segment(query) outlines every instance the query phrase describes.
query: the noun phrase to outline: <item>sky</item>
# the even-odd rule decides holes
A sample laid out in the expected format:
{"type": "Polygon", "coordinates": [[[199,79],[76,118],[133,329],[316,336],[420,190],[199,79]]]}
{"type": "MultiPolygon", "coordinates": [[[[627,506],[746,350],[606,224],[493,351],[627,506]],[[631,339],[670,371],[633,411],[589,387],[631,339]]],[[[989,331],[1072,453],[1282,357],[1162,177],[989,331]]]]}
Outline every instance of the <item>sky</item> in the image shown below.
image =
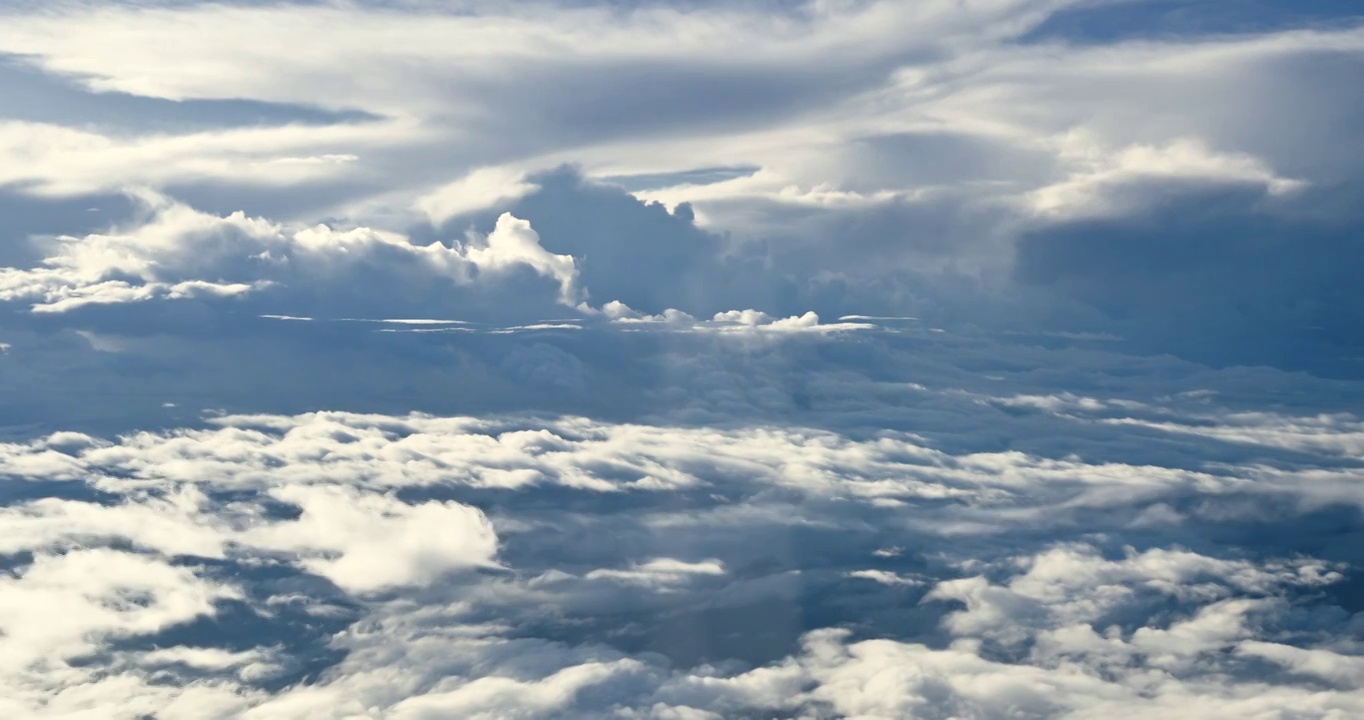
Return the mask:
{"type": "Polygon", "coordinates": [[[0,5],[0,717],[108,720],[522,718],[715,719],[1351,718],[1364,716],[1364,102],[1364,7],[1345,0],[536,0],[518,3],[417,0],[13,0],[0,5]]]}

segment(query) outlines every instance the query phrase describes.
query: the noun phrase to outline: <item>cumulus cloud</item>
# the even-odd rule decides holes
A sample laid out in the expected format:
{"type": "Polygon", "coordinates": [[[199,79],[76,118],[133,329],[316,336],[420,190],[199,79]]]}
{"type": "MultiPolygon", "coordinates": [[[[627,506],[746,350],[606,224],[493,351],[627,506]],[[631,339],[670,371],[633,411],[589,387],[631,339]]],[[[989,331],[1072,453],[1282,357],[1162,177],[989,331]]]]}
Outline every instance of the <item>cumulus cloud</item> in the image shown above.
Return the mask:
{"type": "Polygon", "coordinates": [[[527,221],[516,218],[509,213],[505,213],[500,216],[494,231],[486,236],[486,243],[467,248],[467,257],[481,272],[496,273],[523,265],[527,265],[543,276],[552,277],[560,283],[560,303],[571,305],[578,299],[578,291],[573,287],[578,273],[572,256],[552,254],[541,247],[538,236],[527,221]]]}
{"type": "MultiPolygon", "coordinates": [[[[547,252],[528,222],[504,213],[488,235],[470,234],[465,243],[416,245],[400,234],[364,228],[337,230],[323,224],[294,230],[238,212],[224,217],[203,213],[160,195],[143,195],[148,220],[126,230],[43,241],[45,257],[37,267],[0,269],[0,300],[31,303],[35,312],[60,313],[88,305],[210,297],[228,297],[276,291],[284,294],[276,303],[307,308],[340,295],[366,291],[392,300],[377,306],[395,309],[422,309],[422,304],[458,296],[460,289],[484,280],[494,283],[522,267],[559,285],[558,301],[571,305],[578,302],[577,271],[572,257],[547,252]],[[406,286],[392,294],[384,284],[391,282],[406,286]]],[[[376,304],[359,305],[373,311],[376,304]]],[[[333,312],[344,307],[332,302],[333,312]]]]}
{"type": "Polygon", "coordinates": [[[496,535],[486,518],[476,509],[456,503],[430,503],[412,506],[387,497],[360,494],[345,487],[286,487],[273,490],[272,497],[299,507],[302,514],[296,521],[260,527],[244,539],[246,543],[271,550],[301,555],[322,554],[302,560],[303,567],[336,583],[347,590],[362,592],[397,586],[432,583],[443,572],[492,565],[497,545],[496,535]]]}

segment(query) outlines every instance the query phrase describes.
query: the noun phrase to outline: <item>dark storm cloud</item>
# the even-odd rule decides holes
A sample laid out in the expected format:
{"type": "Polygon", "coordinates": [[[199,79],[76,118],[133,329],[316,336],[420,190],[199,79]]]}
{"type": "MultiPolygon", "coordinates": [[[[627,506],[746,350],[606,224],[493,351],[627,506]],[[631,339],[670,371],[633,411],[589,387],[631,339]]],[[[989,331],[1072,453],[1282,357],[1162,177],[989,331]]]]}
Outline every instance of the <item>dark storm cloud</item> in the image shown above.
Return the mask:
{"type": "Polygon", "coordinates": [[[1258,364],[1353,376],[1364,370],[1358,327],[1364,327],[1364,255],[1359,217],[1339,218],[1285,217],[1256,193],[1194,186],[1170,196],[1140,216],[1069,223],[1035,231],[1020,241],[1015,276],[1025,284],[1043,287],[1101,310],[1112,321],[1111,332],[1127,337],[1147,351],[1173,353],[1216,364],[1258,364]]]}

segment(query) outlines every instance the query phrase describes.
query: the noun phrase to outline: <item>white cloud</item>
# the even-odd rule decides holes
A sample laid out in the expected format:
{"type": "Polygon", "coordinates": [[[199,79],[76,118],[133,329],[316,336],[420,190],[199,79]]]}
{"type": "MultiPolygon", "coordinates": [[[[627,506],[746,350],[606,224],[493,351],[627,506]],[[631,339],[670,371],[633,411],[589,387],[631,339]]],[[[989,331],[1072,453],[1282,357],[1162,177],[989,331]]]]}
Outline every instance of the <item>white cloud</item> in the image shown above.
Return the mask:
{"type": "Polygon", "coordinates": [[[104,549],[86,549],[59,555],[37,555],[32,563],[15,575],[1,578],[0,618],[0,665],[8,677],[42,671],[49,662],[56,671],[65,660],[99,650],[108,639],[149,633],[213,612],[213,601],[240,596],[236,590],[200,579],[190,568],[174,567],[140,555],[104,549]]]}
{"type": "Polygon", "coordinates": [[[819,315],[811,310],[801,315],[778,319],[758,310],[733,310],[717,313],[708,321],[700,321],[685,312],[671,308],[656,316],[641,313],[618,301],[611,301],[603,306],[600,312],[612,322],[637,329],[647,328],[665,331],[749,335],[793,333],[835,333],[877,329],[876,325],[860,322],[821,323],[819,315]]]}
{"type": "Polygon", "coordinates": [[[1261,186],[1271,195],[1280,195],[1301,189],[1307,184],[1301,180],[1279,177],[1260,160],[1245,154],[1220,154],[1211,151],[1198,140],[1178,139],[1163,147],[1134,145],[1113,153],[1095,147],[1092,140],[1071,134],[1062,142],[1062,159],[1076,168],[1066,180],[1034,190],[1027,199],[1032,211],[1046,217],[1067,219],[1128,214],[1141,208],[1132,205],[1141,198],[1123,197],[1123,190],[1134,186],[1185,181],[1232,184],[1251,184],[1261,186]]]}
{"type": "Polygon", "coordinates": [[[481,243],[472,243],[467,247],[466,256],[481,272],[499,272],[522,265],[529,266],[542,275],[556,279],[560,286],[560,302],[571,306],[582,300],[580,290],[576,288],[577,272],[572,256],[551,254],[541,246],[538,234],[532,229],[529,222],[514,217],[509,213],[504,213],[498,219],[495,229],[481,243]]]}
{"type": "Polygon", "coordinates": [[[1319,677],[1327,681],[1347,685],[1354,684],[1364,671],[1364,658],[1356,655],[1346,655],[1326,649],[1306,649],[1278,643],[1247,640],[1237,644],[1237,652],[1245,656],[1262,658],[1278,664],[1288,671],[1302,675],[1319,677]]]}
{"type": "Polygon", "coordinates": [[[295,521],[261,526],[246,534],[241,541],[256,547],[300,555],[302,566],[353,592],[370,592],[402,586],[430,584],[449,571],[493,566],[498,541],[492,526],[479,510],[463,504],[431,502],[412,506],[389,497],[362,493],[346,487],[294,486],[274,489],[271,496],[302,508],[302,515],[295,521]]]}
{"type": "Polygon", "coordinates": [[[143,135],[103,134],[97,130],[42,123],[0,120],[0,187],[15,187],[43,196],[64,196],[119,191],[181,183],[210,182],[256,185],[278,189],[325,181],[335,181],[354,176],[363,159],[355,153],[411,144],[425,134],[409,122],[381,121],[310,127],[300,125],[208,131],[174,135],[154,133],[143,135]]]}
{"type": "Polygon", "coordinates": [[[896,573],[882,570],[859,570],[847,573],[849,577],[864,579],[890,586],[917,586],[922,585],[924,581],[911,577],[906,577],[896,573]]]}
{"type": "MultiPolygon", "coordinates": [[[[883,433],[874,440],[856,441],[823,430],[763,428],[729,431],[694,428],[603,424],[573,417],[547,422],[532,432],[496,421],[416,415],[393,418],[342,413],[316,413],[298,416],[230,416],[211,419],[212,428],[165,435],[138,433],[111,445],[82,439],[7,446],[5,471],[18,476],[67,478],[88,477],[100,488],[168,487],[187,482],[215,486],[266,489],[302,481],[393,488],[454,484],[476,488],[523,488],[550,485],[603,491],[663,491],[703,485],[692,467],[722,468],[755,481],[820,497],[841,497],[869,503],[904,503],[919,498],[957,498],[970,503],[903,518],[916,526],[954,533],[1002,532],[1021,523],[1067,523],[1078,514],[1108,507],[1146,511],[1146,503],[1166,502],[1190,492],[1228,496],[1239,493],[1298,498],[1304,511],[1331,502],[1364,503],[1347,469],[1336,471],[1310,466],[1295,470],[1247,465],[1232,473],[1035,457],[1012,451],[949,455],[911,434],[883,433]]],[[[79,507],[54,500],[41,508],[44,518],[23,520],[26,537],[60,537],[61,520],[79,507]]],[[[81,510],[87,527],[123,527],[133,510],[81,510]]],[[[151,523],[139,531],[149,547],[168,548],[167,542],[197,542],[170,532],[156,537],[151,523]]],[[[169,519],[198,501],[179,500],[157,512],[169,519]]],[[[1331,448],[1329,425],[1307,447],[1331,448]]],[[[206,554],[214,541],[206,538],[195,553],[206,554]]]]}
{"type": "Polygon", "coordinates": [[[1279,413],[1247,412],[1221,415],[1215,418],[1195,416],[1184,422],[1135,418],[1104,418],[1099,421],[1113,425],[1146,427],[1168,432],[1213,438],[1252,445],[1262,445],[1318,453],[1329,453],[1344,456],[1357,456],[1364,451],[1364,425],[1356,417],[1346,414],[1326,414],[1304,417],[1287,416],[1279,413]]]}
{"type": "Polygon", "coordinates": [[[162,498],[146,498],[141,501],[109,506],[54,498],[42,498],[27,504],[0,510],[0,520],[7,532],[0,540],[0,552],[12,553],[24,550],[64,550],[77,548],[86,543],[127,542],[140,549],[149,549],[168,556],[182,555],[222,559],[231,522],[226,518],[205,517],[203,513],[207,499],[197,488],[180,488],[162,498]]]}
{"type": "MultiPolygon", "coordinates": [[[[205,213],[158,195],[145,193],[140,196],[150,220],[132,228],[78,237],[60,237],[41,243],[46,256],[36,269],[0,268],[0,301],[31,301],[35,312],[60,313],[88,305],[248,295],[271,289],[308,298],[314,294],[365,291],[377,298],[399,295],[385,286],[395,273],[417,288],[428,287],[438,299],[440,291],[475,284],[484,275],[495,278],[522,266],[559,284],[559,301],[572,306],[581,299],[573,257],[546,252],[529,223],[504,213],[487,237],[471,233],[466,244],[418,246],[400,234],[366,228],[337,230],[323,224],[294,230],[239,212],[223,217],[205,213]]],[[[429,310],[430,296],[411,301],[413,309],[429,310]]]]}
{"type": "Polygon", "coordinates": [[[231,652],[216,648],[198,648],[179,646],[179,647],[159,649],[139,654],[136,658],[137,662],[150,665],[169,664],[182,664],[193,667],[214,670],[223,670],[258,664],[268,659],[268,654],[258,650],[231,652]]]}
{"type": "Polygon", "coordinates": [[[531,10],[449,14],[427,8],[333,7],[209,7],[136,9],[112,7],[96,13],[82,12],[79,6],[58,7],[46,14],[16,14],[10,18],[0,43],[7,51],[29,55],[49,70],[85,77],[92,88],[176,99],[196,97],[248,98],[347,107],[360,100],[410,112],[457,105],[459,98],[430,92],[457,72],[478,80],[500,78],[502,66],[519,63],[557,63],[568,59],[637,63],[715,58],[723,51],[735,52],[734,60],[761,66],[839,52],[852,64],[889,54],[904,43],[926,44],[1001,32],[1000,24],[1043,15],[1020,1],[996,3],[971,16],[950,12],[950,4],[936,1],[917,7],[882,1],[853,7],[815,4],[802,13],[771,14],[757,10],[715,7],[686,11],[658,5],[620,14],[599,8],[538,6],[531,10]],[[189,17],[203,24],[197,32],[160,45],[147,42],[176,28],[189,17]],[[395,46],[338,43],[334,40],[372,35],[401,36],[405,42],[395,46]],[[89,41],[101,27],[121,30],[103,44],[89,41]],[[392,76],[396,82],[386,87],[368,85],[366,75],[392,76]],[[422,72],[412,72],[408,63],[415,58],[427,64],[422,72]],[[909,32],[891,32],[890,27],[911,28],[909,32]],[[254,56],[251,47],[268,49],[254,56]]]}
{"type": "Polygon", "coordinates": [[[439,225],[452,218],[479,210],[487,209],[516,200],[538,189],[535,184],[526,181],[525,174],[502,168],[480,168],[459,179],[440,187],[417,200],[415,206],[433,225],[439,225]]]}
{"type": "Polygon", "coordinates": [[[698,562],[688,562],[670,558],[656,558],[624,570],[610,569],[593,570],[584,576],[587,580],[601,579],[627,583],[635,583],[650,586],[665,586],[685,582],[689,579],[700,576],[716,576],[725,574],[723,563],[714,559],[698,562]]]}
{"type": "MultiPolygon", "coordinates": [[[[1303,67],[1328,55],[1357,59],[1363,47],[1358,29],[1127,42],[1094,46],[1014,42],[1052,15],[1087,3],[1006,1],[970,8],[938,0],[925,3],[812,3],[787,13],[754,8],[649,6],[618,12],[583,6],[441,12],[433,6],[192,6],[147,8],[58,5],[40,14],[12,9],[0,34],[0,48],[96,89],[160,98],[248,99],[367,111],[387,119],[122,138],[49,123],[9,123],[11,182],[49,193],[212,179],[281,187],[358,179],[369,189],[332,202],[361,214],[414,210],[432,221],[508,201],[531,190],[519,171],[575,161],[597,175],[680,172],[706,166],[752,165],[753,175],[711,184],[683,183],[640,193],[669,204],[694,201],[701,221],[751,237],[790,233],[809,240],[826,231],[807,221],[806,209],[841,213],[958,201],[1066,216],[1139,207],[1143,183],[1176,179],[1257,184],[1276,194],[1326,177],[1333,162],[1306,124],[1291,122],[1271,98],[1303,89],[1303,67]],[[648,95],[652,86],[679,85],[664,98],[648,95]],[[401,44],[374,42],[375,37],[403,37],[401,44]]],[[[1349,99],[1311,94],[1312,123],[1349,99]]]]}
{"type": "MultiPolygon", "coordinates": [[[[1304,556],[1251,560],[1162,545],[1113,554],[1104,535],[1123,533],[1103,512],[1138,513],[1153,495],[1175,503],[1192,492],[1206,505],[1219,502],[1218,477],[1166,468],[1051,461],[1012,452],[955,454],[927,447],[921,437],[884,432],[860,441],[825,431],[770,427],[724,429],[612,424],[571,417],[540,421],[319,413],[221,417],[205,428],[128,435],[108,442],[73,432],[2,447],[7,470],[31,482],[80,477],[122,499],[114,504],[47,499],[16,505],[0,516],[8,552],[39,551],[0,597],[15,609],[1,645],[9,670],[0,674],[12,717],[33,716],[39,708],[133,707],[174,718],[194,705],[225,715],[274,720],[335,715],[512,717],[519,716],[723,717],[756,713],[893,717],[914,714],[1161,716],[1186,707],[1212,718],[1298,709],[1351,712],[1364,702],[1349,682],[1359,657],[1350,645],[1293,615],[1291,601],[1340,581],[1338,565],[1304,556]],[[654,655],[600,646],[682,612],[702,636],[708,612],[816,601],[833,588],[846,600],[928,591],[919,609],[941,612],[945,645],[892,637],[854,638],[836,627],[809,632],[796,652],[751,666],[667,664],[654,655]],[[189,644],[115,653],[110,677],[64,660],[106,650],[109,638],[144,636],[212,610],[218,599],[239,599],[269,616],[315,606],[312,618],[357,616],[330,640],[345,655],[314,681],[265,691],[259,684],[289,670],[279,634],[245,649],[189,644]],[[355,610],[292,580],[265,600],[208,580],[204,569],[167,559],[185,554],[277,569],[280,560],[335,582],[355,610]],[[385,491],[520,498],[491,504],[490,515],[453,500],[401,500],[385,491]],[[812,555],[778,540],[797,527],[826,529],[829,545],[812,555]],[[1281,676],[1238,676],[1236,662],[1255,657],[1292,670],[1281,676]],[[616,630],[553,640],[533,634],[600,621],[616,630]],[[1086,517],[1086,541],[1050,542],[1053,531],[1086,517]],[[962,521],[993,526],[965,542],[958,535],[962,521]],[[545,486],[572,490],[541,507],[536,492],[545,486]],[[297,507],[293,519],[266,503],[297,507]],[[797,569],[760,569],[789,559],[797,569]],[[143,554],[98,547],[121,544],[143,554]]],[[[1100,412],[1123,404],[1091,398],[1058,405],[1100,412]]],[[[1179,524],[1162,529],[1166,541],[1184,536],[1179,524]]]]}
{"type": "Polygon", "coordinates": [[[631,672],[640,667],[636,661],[620,660],[612,663],[586,663],[565,668],[544,678],[531,681],[492,676],[475,679],[452,691],[427,694],[402,701],[392,708],[390,717],[403,720],[432,720],[454,716],[472,718],[534,717],[560,712],[571,704],[575,695],[583,690],[631,672]]]}
{"type": "MultiPolygon", "coordinates": [[[[944,624],[958,637],[987,637],[1011,643],[1031,638],[1039,629],[1061,628],[1096,622],[1117,608],[1132,602],[1138,593],[1149,592],[1194,602],[1224,599],[1234,593],[1269,594],[1282,587],[1328,584],[1341,580],[1341,575],[1317,561],[1259,566],[1253,563],[1218,560],[1187,551],[1154,549],[1140,554],[1130,550],[1126,558],[1115,561],[1102,558],[1091,546],[1056,547],[1039,555],[1019,560],[1027,572],[1012,577],[1004,588],[978,576],[940,583],[925,598],[929,600],[956,600],[965,603],[967,609],[950,614],[944,624]]],[[[1142,652],[1152,653],[1167,648],[1192,655],[1203,651],[1208,644],[1237,638],[1219,636],[1213,614],[1161,631],[1138,630],[1131,642],[1142,652]],[[1212,634],[1201,633],[1199,622],[1212,628],[1212,634]]],[[[1221,600],[1233,605],[1209,605],[1208,613],[1215,613],[1217,608],[1233,610],[1237,618],[1255,606],[1241,601],[1221,600]]],[[[1238,623],[1226,629],[1234,633],[1243,633],[1238,623]]]]}

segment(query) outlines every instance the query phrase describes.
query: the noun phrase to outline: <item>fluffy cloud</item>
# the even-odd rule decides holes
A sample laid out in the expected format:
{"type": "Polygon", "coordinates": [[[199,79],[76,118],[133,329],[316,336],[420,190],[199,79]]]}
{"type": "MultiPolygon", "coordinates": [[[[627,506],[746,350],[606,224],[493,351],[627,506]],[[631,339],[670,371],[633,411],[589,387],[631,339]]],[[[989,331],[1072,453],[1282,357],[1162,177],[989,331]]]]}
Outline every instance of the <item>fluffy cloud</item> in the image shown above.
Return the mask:
{"type": "Polygon", "coordinates": [[[238,595],[235,591],[200,578],[189,568],[174,567],[140,555],[99,548],[78,550],[58,555],[37,554],[21,571],[5,579],[3,650],[0,654],[8,681],[48,667],[60,674],[66,661],[97,651],[109,640],[123,636],[148,634],[213,612],[213,601],[238,595]]]}
{"type": "MultiPolygon", "coordinates": [[[[692,199],[707,223],[748,236],[825,241],[830,227],[881,249],[882,265],[920,264],[951,247],[1009,230],[978,218],[996,206],[1018,204],[1065,216],[1144,206],[1150,180],[1253,185],[1277,192],[1301,183],[1332,184],[1353,175],[1343,154],[1322,153],[1322,133],[1334,138],[1360,98],[1320,78],[1348,77],[1359,61],[1359,32],[1343,22],[1335,29],[1271,31],[1209,40],[1192,35],[1094,45],[1067,33],[1033,34],[1052,19],[1095,9],[1084,3],[1002,2],[964,12],[943,1],[917,5],[874,3],[731,9],[707,4],[681,9],[657,3],[612,11],[582,5],[448,15],[424,6],[265,6],[111,7],[94,14],[74,5],[42,14],[11,12],[0,47],[55,75],[75,77],[92,89],[151,99],[290,104],[301,118],[313,106],[363,110],[370,118],[176,135],[146,133],[132,143],[56,124],[15,126],[14,133],[80,134],[42,147],[81,149],[39,162],[15,162],[13,182],[76,191],[82,183],[112,188],[145,182],[187,188],[201,182],[317,186],[334,204],[380,213],[402,207],[439,221],[529,191],[521,173],[571,160],[598,175],[657,178],[644,191],[670,205],[692,199]],[[688,171],[714,166],[756,168],[751,176],[700,185],[688,171]],[[202,28],[190,42],[144,43],[184,24],[202,28]],[[403,47],[378,50],[369,33],[405,37],[403,47]],[[913,226],[945,214],[953,226],[924,232],[913,226]],[[1290,119],[1273,99],[1286,96],[1299,111],[1290,119]],[[321,36],[355,41],[318,43],[321,36]],[[103,43],[80,42],[94,32],[103,43]]],[[[169,113],[173,103],[151,103],[146,114],[169,113]]],[[[995,248],[967,253],[974,265],[995,248]]],[[[16,134],[14,147],[34,146],[16,134]]]]}
{"type": "MultiPolygon", "coordinates": [[[[1223,476],[1180,469],[1049,460],[1015,452],[951,455],[911,435],[886,434],[858,440],[822,431],[767,427],[728,430],[601,423],[579,418],[536,420],[328,414],[220,418],[211,427],[131,435],[108,443],[69,433],[4,448],[10,473],[34,483],[80,477],[111,499],[36,500],[12,506],[3,518],[9,552],[30,548],[5,595],[17,619],[60,602],[71,608],[59,624],[26,621],[6,630],[4,686],[16,718],[82,702],[175,716],[196,701],[224,716],[279,718],[366,713],[376,717],[523,716],[719,717],[756,713],[864,717],[951,713],[1151,717],[1189,706],[1212,718],[1295,709],[1313,716],[1355,712],[1364,700],[1351,682],[1358,657],[1349,613],[1334,605],[1345,564],[1299,555],[1289,534],[1249,558],[1217,550],[1205,540],[1278,507],[1281,527],[1293,527],[1280,496],[1322,492],[1323,471],[1313,463],[1296,472],[1303,482],[1243,484],[1235,476],[1265,471],[1249,464],[1223,476]],[[290,659],[271,643],[294,642],[282,608],[341,622],[325,672],[306,683],[277,683],[290,659]],[[174,628],[199,617],[229,626],[253,617],[263,633],[226,646],[169,642],[174,628]],[[1196,508],[1197,522],[1173,513],[1163,525],[1114,523],[1114,517],[1141,518],[1160,505],[1196,508]],[[764,632],[781,640],[737,663],[728,648],[760,642],[764,632]],[[105,657],[118,674],[101,680],[78,657],[105,657]],[[220,584],[213,562],[228,562],[232,584],[220,584]],[[1266,675],[1256,661],[1292,670],[1266,675]]],[[[1040,405],[1084,423],[1087,413],[1144,411],[1138,403],[1063,397],[1040,405]]]]}
{"type": "Polygon", "coordinates": [[[274,498],[300,507],[302,514],[297,521],[261,527],[242,540],[247,544],[275,551],[305,556],[320,553],[303,561],[303,567],[351,591],[363,592],[398,586],[431,583],[443,572],[491,565],[498,538],[479,510],[455,503],[427,503],[413,507],[389,498],[363,495],[345,488],[313,487],[284,487],[271,492],[274,498]]]}
{"type": "Polygon", "coordinates": [[[276,290],[284,295],[275,302],[313,312],[321,301],[334,311],[342,309],[337,296],[368,290],[373,298],[391,298],[362,305],[371,311],[377,306],[400,310],[420,306],[436,298],[456,298],[461,289],[485,277],[491,282],[524,268],[559,285],[558,301],[571,305],[579,301],[574,258],[545,251],[529,223],[504,213],[490,234],[469,236],[467,243],[414,245],[401,235],[364,228],[338,230],[322,225],[294,230],[238,212],[225,217],[206,214],[157,195],[143,195],[147,221],[125,231],[44,240],[44,258],[38,267],[0,269],[0,299],[15,302],[31,301],[34,312],[60,313],[87,305],[201,297],[230,297],[276,290]],[[404,292],[390,292],[390,282],[404,292]]]}

